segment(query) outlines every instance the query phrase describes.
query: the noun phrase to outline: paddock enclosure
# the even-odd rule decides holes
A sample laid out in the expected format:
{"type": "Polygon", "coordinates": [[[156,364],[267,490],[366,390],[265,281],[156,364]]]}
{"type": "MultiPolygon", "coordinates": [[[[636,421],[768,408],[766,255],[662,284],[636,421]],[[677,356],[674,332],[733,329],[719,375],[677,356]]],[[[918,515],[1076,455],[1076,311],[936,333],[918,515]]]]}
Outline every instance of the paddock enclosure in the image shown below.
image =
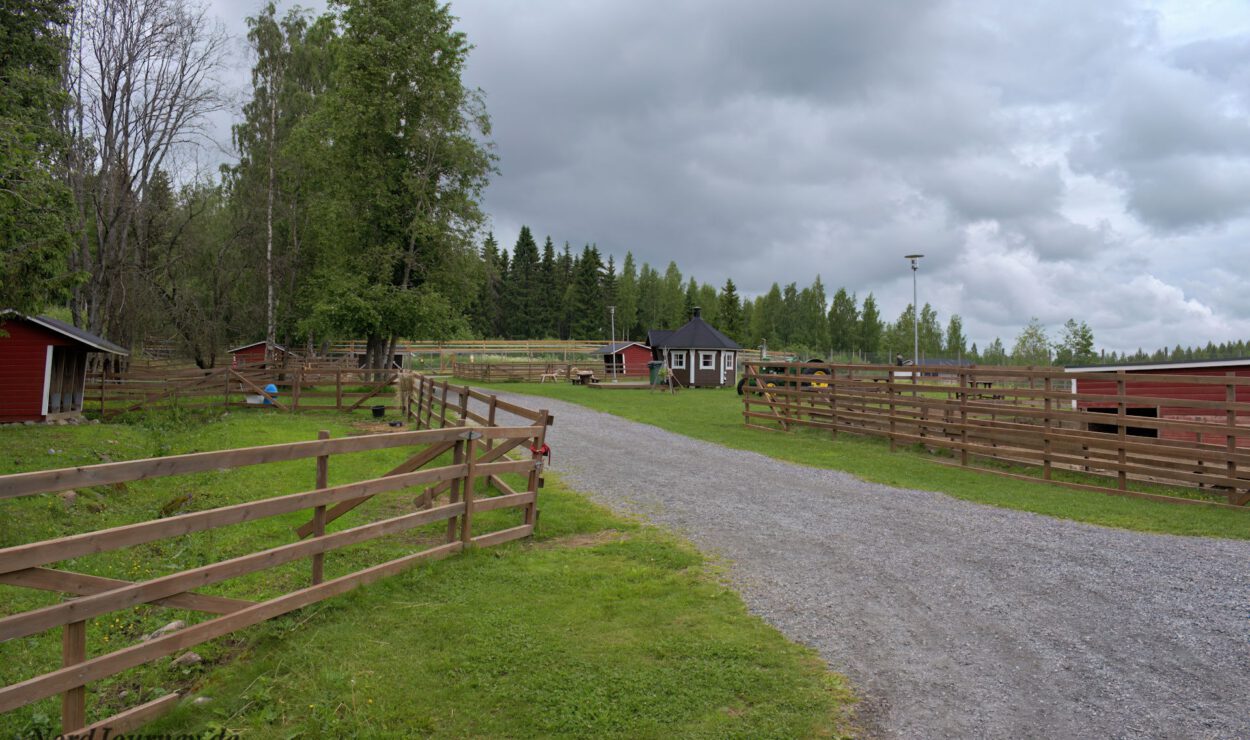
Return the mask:
{"type": "MultiPolygon", "coordinates": [[[[1074,488],[1184,503],[1243,508],[1250,500],[1250,377],[1229,372],[1223,375],[1165,374],[1137,375],[1125,372],[1070,372],[1049,368],[909,366],[746,362],[742,415],[747,426],[771,430],[807,428],[888,438],[892,451],[899,445],[921,445],[947,455],[948,464],[967,465],[985,461],[1040,466],[1041,479],[1074,488]],[[1129,489],[1129,482],[1198,489],[1203,498],[1189,498],[1129,489]],[[1096,477],[1091,483],[1054,479],[1061,469],[1096,477]],[[1170,418],[1157,410],[1179,407],[1195,412],[1183,418],[1170,418]]],[[[987,468],[988,472],[1017,476],[1014,472],[987,468]]]]}
{"type": "Polygon", "coordinates": [[[348,591],[426,561],[445,558],[471,547],[488,547],[531,535],[537,522],[543,443],[552,417],[473,390],[414,375],[405,381],[404,414],[415,430],[332,439],[323,431],[316,440],[101,464],[0,476],[0,501],[97,486],[124,486],[127,482],[305,460],[315,487],[287,495],[267,496],[260,490],[255,500],[189,512],[0,549],[0,585],[61,593],[66,599],[0,618],[0,643],[61,630],[61,665],[0,689],[0,713],[60,694],[62,733],[126,733],[171,708],[181,698],[175,691],[87,726],[87,687],[93,682],[348,591]],[[161,541],[172,541],[285,514],[292,525],[288,542],[146,580],[130,581],[78,572],[96,556],[161,541]],[[88,624],[143,604],[201,613],[205,618],[181,629],[117,649],[94,643],[88,656],[88,624]],[[302,560],[308,566],[303,582],[289,589],[277,578],[282,594],[259,602],[198,592],[204,587],[302,560]],[[445,522],[421,537],[402,539],[407,553],[355,570],[355,559],[338,562],[348,573],[327,579],[326,562],[339,549],[445,522]],[[329,486],[328,474],[339,455],[400,448],[408,455],[403,462],[370,478],[329,486]],[[330,524],[371,499],[389,495],[380,518],[331,531],[330,524]],[[515,520],[493,530],[475,517],[496,510],[514,510],[515,520]],[[500,410],[521,423],[502,427],[494,422],[500,410]],[[525,482],[514,488],[503,476],[525,482]]]}

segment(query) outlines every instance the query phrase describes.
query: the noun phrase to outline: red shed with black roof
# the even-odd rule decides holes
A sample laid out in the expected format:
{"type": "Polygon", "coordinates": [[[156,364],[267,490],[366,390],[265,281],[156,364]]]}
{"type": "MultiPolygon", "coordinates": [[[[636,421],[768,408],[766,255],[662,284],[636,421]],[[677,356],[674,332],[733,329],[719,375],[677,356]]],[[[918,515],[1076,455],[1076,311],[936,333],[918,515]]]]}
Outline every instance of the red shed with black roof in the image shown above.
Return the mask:
{"type": "Polygon", "coordinates": [[[0,422],[49,421],[76,417],[81,414],[85,383],[87,356],[88,352],[102,352],[124,356],[128,354],[126,350],[102,338],[61,321],[45,316],[28,316],[11,312],[0,312],[0,329],[8,336],[0,336],[0,422]]]}

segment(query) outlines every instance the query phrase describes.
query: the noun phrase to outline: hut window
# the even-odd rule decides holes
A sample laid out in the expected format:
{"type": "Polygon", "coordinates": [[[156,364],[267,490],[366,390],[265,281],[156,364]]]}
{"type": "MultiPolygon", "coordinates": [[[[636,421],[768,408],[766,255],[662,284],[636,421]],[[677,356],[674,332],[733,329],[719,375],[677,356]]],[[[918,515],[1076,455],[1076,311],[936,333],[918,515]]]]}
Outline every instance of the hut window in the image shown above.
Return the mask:
{"type": "Polygon", "coordinates": [[[699,352],[699,369],[706,370],[715,369],[715,364],[716,352],[699,352]]]}
{"type": "Polygon", "coordinates": [[[671,366],[674,369],[686,369],[686,357],[685,352],[670,354],[671,366]]]}

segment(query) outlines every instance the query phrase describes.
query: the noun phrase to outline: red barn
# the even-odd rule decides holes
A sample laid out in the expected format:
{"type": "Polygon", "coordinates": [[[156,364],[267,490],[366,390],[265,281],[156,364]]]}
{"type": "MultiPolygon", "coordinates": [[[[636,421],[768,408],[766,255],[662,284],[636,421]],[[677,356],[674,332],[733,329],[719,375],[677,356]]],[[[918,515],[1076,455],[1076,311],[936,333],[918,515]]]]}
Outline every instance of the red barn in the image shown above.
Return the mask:
{"type": "Polygon", "coordinates": [[[255,366],[265,363],[271,359],[275,362],[283,363],[288,353],[286,349],[276,344],[270,345],[265,341],[260,341],[227,350],[232,356],[232,366],[237,367],[243,365],[255,366]]]}
{"type": "Polygon", "coordinates": [[[645,345],[635,342],[628,343],[615,343],[595,350],[594,354],[604,354],[604,369],[606,378],[612,378],[614,369],[617,377],[647,377],[649,373],[647,363],[652,360],[652,350],[645,345]]]}
{"type": "Polygon", "coordinates": [[[85,384],[87,352],[103,352],[125,356],[126,350],[99,337],[55,319],[42,316],[29,317],[10,312],[4,317],[0,329],[8,334],[0,338],[0,422],[47,421],[76,417],[81,414],[85,384]]]}
{"type": "MultiPolygon", "coordinates": [[[[1223,383],[1187,382],[1186,377],[1250,378],[1250,359],[1154,363],[1148,364],[1065,368],[1065,372],[1081,374],[1073,378],[1073,393],[1080,395],[1117,396],[1117,375],[1124,373],[1125,395],[1136,399],[1126,403],[1126,415],[1135,417],[1160,418],[1216,425],[1227,425],[1227,412],[1217,405],[1228,402],[1229,385],[1223,383]],[[1090,373],[1097,373],[1100,377],[1086,377],[1090,373]]],[[[1161,430],[1143,426],[1126,428],[1130,435],[1215,444],[1225,444],[1226,436],[1222,434],[1180,430],[1161,430]]],[[[1075,408],[1095,412],[1115,414],[1119,406],[1114,399],[1078,399],[1073,402],[1075,408]]],[[[1250,385],[1233,385],[1233,401],[1250,404],[1250,385]]],[[[1250,426],[1250,411],[1235,411],[1237,426],[1250,426]]],[[[1116,425],[1089,423],[1090,431],[1116,432],[1116,425]]],[[[1237,434],[1237,447],[1250,447],[1250,427],[1245,434],[1237,434]]]]}

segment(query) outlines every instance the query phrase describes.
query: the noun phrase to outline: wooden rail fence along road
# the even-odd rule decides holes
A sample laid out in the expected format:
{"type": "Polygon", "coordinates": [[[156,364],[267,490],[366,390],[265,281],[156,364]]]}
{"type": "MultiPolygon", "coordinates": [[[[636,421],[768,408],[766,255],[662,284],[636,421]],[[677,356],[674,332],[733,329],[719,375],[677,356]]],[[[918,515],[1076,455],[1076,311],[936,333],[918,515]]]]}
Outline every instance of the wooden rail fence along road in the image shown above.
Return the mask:
{"type": "MultiPolygon", "coordinates": [[[[1183,503],[1244,508],[1250,501],[1250,377],[1228,375],[1181,375],[1074,372],[1035,368],[857,365],[745,362],[742,411],[746,426],[771,430],[789,430],[801,427],[889,438],[892,451],[900,444],[917,444],[949,453],[952,463],[967,466],[974,457],[1041,467],[1042,479],[1074,488],[1183,503]],[[1197,488],[1218,501],[1129,490],[1128,481],[1197,488]],[[1059,468],[1115,480],[1114,485],[1053,481],[1053,471],[1059,468]]],[[[987,470],[1002,475],[1025,477],[1002,471],[987,470]]]]}
{"type": "Polygon", "coordinates": [[[0,688],[0,714],[58,694],[62,695],[61,732],[94,737],[126,733],[173,707],[180,697],[174,692],[87,725],[87,688],[90,683],[345,592],[423,562],[443,558],[468,548],[491,546],[530,535],[535,528],[542,466],[541,450],[551,418],[547,412],[526,409],[482,393],[410,375],[404,411],[417,430],[333,439],[324,431],[313,441],[189,454],[0,476],[0,501],[65,490],[306,459],[314,468],[314,489],[0,549],[0,584],[63,593],[69,599],[0,618],[0,643],[60,628],[63,646],[61,666],[0,688]],[[78,570],[95,555],[263,519],[307,511],[307,521],[295,529],[288,543],[142,581],[119,580],[53,567],[71,559],[78,570]],[[211,616],[190,626],[125,647],[96,645],[88,658],[87,623],[144,604],[201,612],[211,616]],[[447,522],[438,543],[335,578],[325,579],[325,560],[332,551],[437,522],[447,522]],[[303,559],[310,565],[306,585],[260,602],[198,593],[195,589],[303,559]],[[408,447],[413,453],[402,463],[375,478],[330,486],[327,473],[334,455],[408,447]],[[423,489],[411,510],[389,510],[385,518],[329,532],[332,522],[375,496],[415,488],[423,489]],[[473,529],[475,514],[502,509],[519,509],[517,524],[487,532],[473,529]],[[523,420],[523,426],[497,426],[494,419],[501,410],[523,420]],[[505,475],[523,476],[524,490],[517,490],[504,480],[505,475]],[[479,483],[494,491],[481,496],[479,483]]]}

